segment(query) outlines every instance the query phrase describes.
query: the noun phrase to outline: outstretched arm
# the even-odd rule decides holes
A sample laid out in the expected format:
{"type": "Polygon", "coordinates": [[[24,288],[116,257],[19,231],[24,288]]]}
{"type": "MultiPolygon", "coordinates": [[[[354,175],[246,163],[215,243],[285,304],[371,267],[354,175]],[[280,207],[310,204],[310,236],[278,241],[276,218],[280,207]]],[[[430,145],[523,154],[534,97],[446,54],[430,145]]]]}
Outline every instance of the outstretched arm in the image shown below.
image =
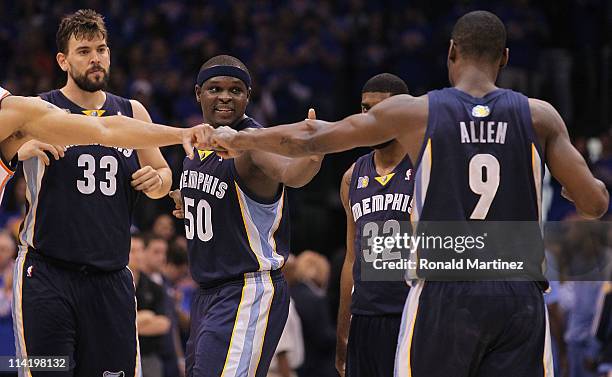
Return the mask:
{"type": "Polygon", "coordinates": [[[374,106],[368,113],[353,115],[336,122],[327,122],[316,120],[307,120],[292,124],[279,126],[263,129],[252,129],[234,133],[225,129],[218,129],[213,133],[212,140],[213,147],[219,147],[231,151],[236,151],[256,149],[293,157],[324,153],[339,152],[361,146],[369,146],[379,144],[398,137],[402,127],[411,122],[414,109],[410,108],[414,98],[407,95],[398,95],[389,98],[374,106]]]}
{"type": "Polygon", "coordinates": [[[552,174],[563,186],[570,200],[574,202],[579,213],[586,218],[599,218],[608,210],[609,194],[604,184],[593,176],[584,159],[571,143],[565,123],[557,111],[547,102],[535,99],[529,99],[534,127],[538,133],[543,136],[547,164],[552,174]]]}
{"type": "Polygon", "coordinates": [[[177,144],[182,144],[190,156],[193,152],[192,145],[204,135],[201,128],[184,129],[164,126],[145,122],[124,116],[94,117],[87,117],[79,115],[68,114],[55,106],[38,98],[11,96],[4,99],[2,103],[2,115],[16,124],[14,131],[20,131],[25,135],[24,142],[32,138],[48,143],[61,145],[98,143],[103,145],[130,148],[144,148],[177,144]]]}

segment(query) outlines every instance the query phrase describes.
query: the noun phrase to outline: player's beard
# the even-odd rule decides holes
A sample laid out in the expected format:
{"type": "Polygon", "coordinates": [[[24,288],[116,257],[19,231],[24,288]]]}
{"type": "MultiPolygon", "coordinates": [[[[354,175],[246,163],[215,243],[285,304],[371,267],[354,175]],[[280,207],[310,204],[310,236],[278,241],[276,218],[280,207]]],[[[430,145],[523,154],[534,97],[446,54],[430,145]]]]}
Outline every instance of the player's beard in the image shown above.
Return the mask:
{"type": "Polygon", "coordinates": [[[106,89],[110,77],[109,70],[106,70],[100,66],[99,66],[88,69],[83,75],[77,75],[69,73],[71,77],[80,89],[89,92],[94,92],[106,89]],[[103,74],[103,78],[98,81],[91,80],[88,76],[93,69],[101,69],[103,74]]]}

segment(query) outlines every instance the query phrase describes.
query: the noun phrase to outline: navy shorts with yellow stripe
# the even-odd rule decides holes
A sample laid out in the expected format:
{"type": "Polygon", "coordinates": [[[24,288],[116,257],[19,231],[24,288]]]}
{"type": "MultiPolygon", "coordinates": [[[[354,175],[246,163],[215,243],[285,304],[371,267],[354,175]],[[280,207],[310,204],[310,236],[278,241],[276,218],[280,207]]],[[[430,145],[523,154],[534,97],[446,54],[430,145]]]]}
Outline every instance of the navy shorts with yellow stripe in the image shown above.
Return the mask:
{"type": "Polygon", "coordinates": [[[120,376],[141,376],[137,348],[135,290],[131,272],[126,268],[113,272],[78,271],[61,267],[57,264],[21,249],[16,262],[13,286],[13,317],[17,356],[69,356],[69,371],[42,371],[20,370],[18,376],[65,377],[120,376]]]}
{"type": "Polygon", "coordinates": [[[351,319],[347,349],[346,372],[346,377],[393,377],[395,353],[401,321],[401,315],[379,315],[375,316],[357,315],[353,315],[351,319]]]}
{"type": "Polygon", "coordinates": [[[449,282],[419,281],[410,291],[404,310],[396,354],[395,377],[540,377],[553,375],[548,318],[541,289],[536,282],[509,282],[499,281],[477,282],[449,282]]]}
{"type": "Polygon", "coordinates": [[[289,296],[287,284],[279,270],[270,272],[266,271],[245,274],[244,279],[232,281],[210,288],[200,288],[194,297],[191,310],[191,327],[186,353],[186,377],[265,377],[287,320],[289,304],[289,296]]]}

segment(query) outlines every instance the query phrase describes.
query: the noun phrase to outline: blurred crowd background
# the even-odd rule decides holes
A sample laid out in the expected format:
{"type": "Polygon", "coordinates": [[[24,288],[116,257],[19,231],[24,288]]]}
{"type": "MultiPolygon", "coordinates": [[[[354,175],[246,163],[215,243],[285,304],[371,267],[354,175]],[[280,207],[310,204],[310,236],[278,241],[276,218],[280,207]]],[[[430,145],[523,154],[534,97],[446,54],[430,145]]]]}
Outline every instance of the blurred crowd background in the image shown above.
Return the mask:
{"type": "MultiPolygon", "coordinates": [[[[414,96],[447,85],[446,55],[451,27],[459,16],[473,9],[493,10],[507,25],[510,63],[500,76],[499,84],[551,102],[565,119],[573,141],[598,177],[612,188],[612,2],[608,0],[514,0],[494,1],[426,0],[338,1],[308,0],[199,1],[159,0],[109,1],[95,0],[0,0],[0,85],[19,95],[34,95],[63,85],[66,76],[55,63],[55,34],[61,16],[81,8],[91,8],[105,15],[111,49],[110,92],[141,101],[156,122],[188,127],[203,120],[194,95],[195,78],[202,62],[217,54],[232,54],[246,63],[253,78],[253,92],[247,114],[268,126],[304,119],[309,107],[315,107],[319,119],[334,120],[359,111],[361,87],[370,76],[387,71],[403,78],[414,96]]],[[[290,191],[292,230],[292,253],[298,255],[285,270],[293,292],[292,314],[278,352],[284,352],[300,377],[334,376],[335,319],[338,305],[339,274],[344,253],[345,219],[338,192],[341,175],[365,149],[327,156],[320,173],[306,188],[290,191]]],[[[555,290],[548,296],[555,350],[560,371],[569,376],[597,376],[596,368],[612,361],[612,349],[606,349],[612,330],[605,317],[607,283],[570,281],[575,261],[595,260],[603,266],[610,259],[612,234],[605,225],[600,229],[570,225],[577,219],[570,203],[561,197],[559,184],[547,179],[544,198],[547,220],[565,222],[552,227],[547,243],[555,290]]],[[[141,338],[142,356],[162,359],[166,377],[179,377],[189,320],[190,297],[196,287],[189,277],[183,226],[169,214],[174,206],[169,198],[152,201],[141,196],[134,220],[134,235],[130,263],[138,276],[141,317],[153,322],[141,338]]],[[[0,210],[0,316],[0,355],[14,352],[10,316],[10,275],[15,252],[14,238],[24,213],[25,185],[19,174],[11,181],[0,210]]],[[[180,148],[169,147],[162,150],[174,173],[176,187],[184,154],[180,148]]]]}

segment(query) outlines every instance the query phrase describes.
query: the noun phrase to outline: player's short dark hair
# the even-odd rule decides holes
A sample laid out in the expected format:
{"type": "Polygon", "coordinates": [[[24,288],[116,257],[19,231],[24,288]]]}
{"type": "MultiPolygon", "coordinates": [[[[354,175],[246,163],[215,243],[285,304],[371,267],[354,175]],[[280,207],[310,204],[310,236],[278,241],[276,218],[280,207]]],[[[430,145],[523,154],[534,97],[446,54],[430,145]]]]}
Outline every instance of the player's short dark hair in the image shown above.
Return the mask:
{"type": "Polygon", "coordinates": [[[200,71],[202,71],[207,68],[215,66],[233,66],[238,68],[246,72],[250,77],[250,73],[246,65],[242,61],[237,58],[230,55],[218,55],[213,57],[208,60],[201,66],[200,71]]]}
{"type": "Polygon", "coordinates": [[[409,94],[408,88],[405,82],[399,77],[395,75],[388,73],[381,73],[370,78],[363,86],[362,93],[370,92],[389,93],[392,95],[405,94],[409,94]]]}
{"type": "Polygon", "coordinates": [[[81,39],[85,38],[89,40],[99,36],[106,40],[108,35],[103,16],[95,11],[90,9],[81,9],[69,15],[67,15],[62,19],[56,35],[56,43],[59,52],[67,53],[69,39],[74,35],[76,39],[81,39]]]}
{"type": "Polygon", "coordinates": [[[473,11],[462,16],[456,23],[452,32],[452,38],[456,45],[462,56],[477,59],[486,59],[490,61],[495,61],[501,57],[506,46],[506,32],[505,27],[501,20],[493,13],[486,11],[473,11]]]}

